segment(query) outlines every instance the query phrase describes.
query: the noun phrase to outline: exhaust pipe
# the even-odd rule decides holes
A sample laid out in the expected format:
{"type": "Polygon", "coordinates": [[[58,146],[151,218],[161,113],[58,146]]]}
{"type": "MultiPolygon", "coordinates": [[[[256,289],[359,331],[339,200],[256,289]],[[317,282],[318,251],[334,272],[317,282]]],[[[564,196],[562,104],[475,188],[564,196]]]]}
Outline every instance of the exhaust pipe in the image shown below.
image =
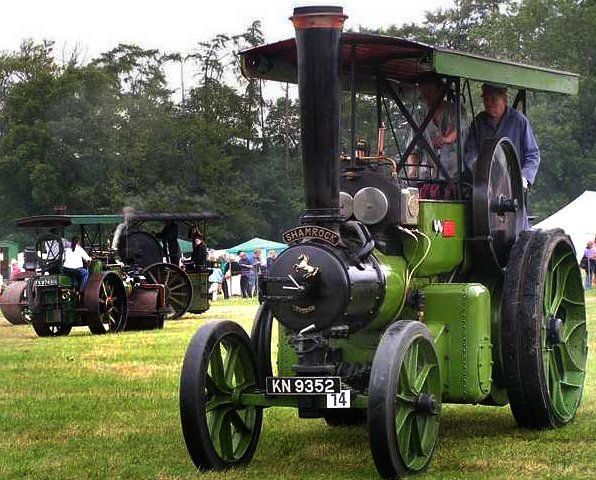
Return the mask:
{"type": "Polygon", "coordinates": [[[338,231],[341,218],[339,208],[339,159],[338,154],[341,90],[340,78],[341,58],[341,38],[345,17],[342,7],[324,6],[296,7],[291,18],[296,31],[297,63],[301,127],[302,155],[306,202],[306,212],[301,218],[301,223],[319,225],[338,231]]]}

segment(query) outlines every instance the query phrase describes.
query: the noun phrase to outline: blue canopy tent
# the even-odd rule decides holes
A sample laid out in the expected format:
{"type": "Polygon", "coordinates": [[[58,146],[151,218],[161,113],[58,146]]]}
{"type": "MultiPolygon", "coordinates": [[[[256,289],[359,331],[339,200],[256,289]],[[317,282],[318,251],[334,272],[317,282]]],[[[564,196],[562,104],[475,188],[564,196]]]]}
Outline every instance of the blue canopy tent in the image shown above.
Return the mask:
{"type": "Polygon", "coordinates": [[[287,248],[287,245],[283,243],[267,240],[256,237],[238,245],[226,249],[226,253],[236,254],[242,251],[249,253],[255,250],[262,250],[266,254],[272,250],[273,250],[278,254],[287,248]]]}
{"type": "Polygon", "coordinates": [[[181,252],[184,254],[190,255],[191,254],[193,249],[192,242],[178,238],[178,243],[180,247],[181,252]]]}

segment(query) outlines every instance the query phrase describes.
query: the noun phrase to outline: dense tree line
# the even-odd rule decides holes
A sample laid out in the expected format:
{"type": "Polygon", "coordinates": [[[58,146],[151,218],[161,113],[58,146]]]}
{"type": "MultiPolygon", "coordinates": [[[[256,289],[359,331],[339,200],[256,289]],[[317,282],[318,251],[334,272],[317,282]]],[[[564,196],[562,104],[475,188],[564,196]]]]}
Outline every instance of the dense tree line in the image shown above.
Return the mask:
{"type": "MultiPolygon", "coordinates": [[[[279,239],[280,232],[294,223],[302,210],[302,188],[297,101],[291,94],[264,101],[261,82],[245,80],[240,74],[236,51],[264,42],[258,21],[237,36],[221,35],[202,43],[187,57],[123,44],[82,65],[75,51],[67,61],[57,62],[52,42],[24,42],[18,51],[0,53],[0,237],[12,235],[11,221],[18,216],[52,212],[56,205],[66,205],[71,213],[112,213],[127,204],[146,211],[218,211],[227,217],[213,232],[218,244],[227,244],[257,235],[279,239]],[[166,62],[182,62],[190,74],[183,101],[174,101],[163,71],[166,62]]],[[[530,97],[530,112],[544,159],[533,196],[534,212],[544,217],[586,189],[596,187],[595,161],[596,97],[595,47],[596,1],[557,0],[485,1],[457,0],[453,8],[428,13],[424,23],[391,27],[383,32],[433,44],[581,73],[580,96],[568,97],[542,94],[530,97]]],[[[375,110],[368,100],[361,98],[358,117],[359,133],[374,143],[375,110]]],[[[346,148],[348,135],[344,131],[342,148],[346,148]]]]}

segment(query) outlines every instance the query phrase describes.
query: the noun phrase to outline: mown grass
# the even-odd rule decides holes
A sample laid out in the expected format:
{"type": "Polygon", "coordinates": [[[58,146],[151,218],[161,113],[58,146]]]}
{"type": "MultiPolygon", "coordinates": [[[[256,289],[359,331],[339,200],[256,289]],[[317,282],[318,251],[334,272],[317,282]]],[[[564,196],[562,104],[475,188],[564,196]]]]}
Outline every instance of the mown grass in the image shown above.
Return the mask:
{"type": "MultiPolygon", "coordinates": [[[[207,320],[226,318],[238,321],[249,330],[257,306],[255,302],[233,300],[225,303],[217,302],[207,314],[168,323],[165,330],[97,337],[82,329],[75,329],[69,338],[39,339],[28,326],[14,327],[0,319],[0,479],[38,478],[43,479],[101,479],[124,478],[190,479],[198,477],[183,444],[178,413],[178,383],[181,364],[187,343],[197,327],[207,320]]],[[[508,407],[447,406],[442,414],[440,440],[428,473],[419,478],[596,478],[596,294],[588,297],[591,353],[583,403],[574,422],[565,428],[555,431],[530,432],[517,429],[508,407]]],[[[325,426],[322,420],[299,420],[292,409],[270,409],[266,413],[262,437],[252,464],[247,468],[224,473],[198,474],[204,479],[281,479],[376,478],[365,428],[335,429],[325,426]]]]}

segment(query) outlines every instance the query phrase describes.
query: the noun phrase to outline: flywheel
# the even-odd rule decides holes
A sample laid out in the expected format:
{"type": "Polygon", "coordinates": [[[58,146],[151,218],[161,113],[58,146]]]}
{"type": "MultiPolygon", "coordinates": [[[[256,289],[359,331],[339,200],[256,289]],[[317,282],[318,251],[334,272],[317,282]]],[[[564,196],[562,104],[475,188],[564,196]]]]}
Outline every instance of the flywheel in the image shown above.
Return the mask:
{"type": "Polygon", "coordinates": [[[487,141],[482,146],[473,169],[473,245],[475,265],[479,270],[490,271],[502,271],[507,264],[510,250],[524,227],[524,197],[520,165],[515,147],[509,139],[505,137],[500,139],[487,141]]]}

